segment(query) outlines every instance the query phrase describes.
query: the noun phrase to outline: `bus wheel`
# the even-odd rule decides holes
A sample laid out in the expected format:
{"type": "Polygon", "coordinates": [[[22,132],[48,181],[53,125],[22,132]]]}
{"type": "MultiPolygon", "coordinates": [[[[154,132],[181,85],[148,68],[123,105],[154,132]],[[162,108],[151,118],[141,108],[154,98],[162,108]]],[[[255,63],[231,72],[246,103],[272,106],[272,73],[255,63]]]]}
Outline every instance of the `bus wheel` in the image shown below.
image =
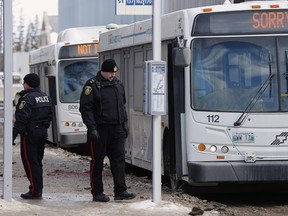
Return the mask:
{"type": "Polygon", "coordinates": [[[171,153],[175,153],[171,148],[170,144],[169,133],[169,129],[166,127],[165,127],[163,135],[163,160],[164,172],[164,176],[165,178],[169,178],[170,183],[170,187],[172,190],[176,190],[178,187],[178,178],[177,180],[175,169],[176,169],[175,164],[175,162],[173,163],[171,155],[171,153]],[[171,152],[172,151],[174,152],[171,152]]]}

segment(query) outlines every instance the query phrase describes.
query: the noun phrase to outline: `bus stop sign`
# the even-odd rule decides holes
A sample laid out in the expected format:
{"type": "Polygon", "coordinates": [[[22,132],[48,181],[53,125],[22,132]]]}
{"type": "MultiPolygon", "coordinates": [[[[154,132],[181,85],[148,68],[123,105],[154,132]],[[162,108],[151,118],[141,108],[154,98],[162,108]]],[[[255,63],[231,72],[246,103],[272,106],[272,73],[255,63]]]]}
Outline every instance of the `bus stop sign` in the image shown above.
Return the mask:
{"type": "Polygon", "coordinates": [[[167,73],[166,62],[164,61],[157,61],[152,60],[148,61],[145,61],[144,76],[145,81],[144,82],[144,95],[143,110],[144,114],[153,115],[166,115],[167,113],[167,93],[166,95],[167,87],[167,73]]]}

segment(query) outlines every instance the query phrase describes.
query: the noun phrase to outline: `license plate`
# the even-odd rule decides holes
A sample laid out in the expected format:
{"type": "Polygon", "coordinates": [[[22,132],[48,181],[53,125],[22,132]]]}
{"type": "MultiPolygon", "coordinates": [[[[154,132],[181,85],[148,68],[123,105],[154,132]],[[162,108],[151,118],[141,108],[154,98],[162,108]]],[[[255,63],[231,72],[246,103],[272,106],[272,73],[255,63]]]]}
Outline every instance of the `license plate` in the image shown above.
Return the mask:
{"type": "Polygon", "coordinates": [[[255,141],[255,137],[254,133],[234,133],[233,136],[233,142],[236,143],[254,143],[255,141]]]}

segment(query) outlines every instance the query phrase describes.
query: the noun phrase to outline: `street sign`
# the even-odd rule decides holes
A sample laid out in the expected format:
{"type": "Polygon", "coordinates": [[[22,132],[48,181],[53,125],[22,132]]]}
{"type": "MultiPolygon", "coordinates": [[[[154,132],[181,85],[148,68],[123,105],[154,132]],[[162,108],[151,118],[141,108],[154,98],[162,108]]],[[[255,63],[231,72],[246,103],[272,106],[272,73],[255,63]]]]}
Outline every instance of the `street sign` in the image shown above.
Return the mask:
{"type": "Polygon", "coordinates": [[[116,15],[152,15],[152,12],[153,0],[115,0],[116,2],[116,15]]]}

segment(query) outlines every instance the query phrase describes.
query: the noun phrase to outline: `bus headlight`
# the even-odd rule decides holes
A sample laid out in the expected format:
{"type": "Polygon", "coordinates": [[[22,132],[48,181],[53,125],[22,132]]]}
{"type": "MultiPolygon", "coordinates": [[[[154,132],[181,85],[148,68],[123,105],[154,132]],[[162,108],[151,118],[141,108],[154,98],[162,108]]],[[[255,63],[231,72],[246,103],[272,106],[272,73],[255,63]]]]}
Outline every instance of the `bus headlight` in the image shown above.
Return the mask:
{"type": "Polygon", "coordinates": [[[210,146],[210,151],[212,152],[216,152],[217,151],[217,147],[215,145],[211,145],[213,146],[210,146]]]}
{"type": "Polygon", "coordinates": [[[83,127],[84,126],[83,122],[64,122],[64,126],[67,127],[83,127]]]}
{"type": "Polygon", "coordinates": [[[223,146],[221,149],[222,153],[227,153],[229,150],[230,149],[226,146],[223,146]]]}

